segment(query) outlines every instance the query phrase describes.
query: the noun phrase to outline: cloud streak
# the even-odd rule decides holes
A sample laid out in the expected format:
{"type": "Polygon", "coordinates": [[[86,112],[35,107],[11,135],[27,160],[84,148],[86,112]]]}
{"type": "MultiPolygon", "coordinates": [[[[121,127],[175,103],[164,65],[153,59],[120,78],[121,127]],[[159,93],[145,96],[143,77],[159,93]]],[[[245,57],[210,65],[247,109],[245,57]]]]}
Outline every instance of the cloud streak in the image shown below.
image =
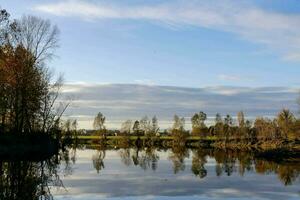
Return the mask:
{"type": "Polygon", "coordinates": [[[252,76],[253,77],[249,76],[245,76],[230,74],[220,74],[217,76],[217,80],[218,79],[225,82],[242,82],[244,81],[248,82],[252,82],[256,80],[256,77],[252,76]]]}
{"type": "Polygon", "coordinates": [[[72,0],[66,0],[54,3],[40,4],[35,6],[33,9],[38,11],[60,16],[78,17],[88,20],[115,19],[143,20],[159,22],[168,26],[175,27],[193,26],[221,31],[230,32],[235,34],[242,38],[265,46],[281,55],[283,59],[300,61],[300,14],[290,14],[268,11],[243,1],[222,1],[218,0],[208,1],[172,1],[167,3],[147,4],[141,4],[127,5],[119,3],[106,3],[102,2],[94,3],[88,1],[72,0]]]}
{"type": "Polygon", "coordinates": [[[120,128],[120,122],[129,119],[139,119],[145,115],[152,116],[156,115],[160,121],[165,121],[160,125],[164,128],[168,128],[174,114],[178,114],[187,118],[189,124],[189,117],[196,112],[205,111],[212,121],[216,113],[236,115],[237,111],[244,110],[248,118],[252,118],[256,116],[275,116],[279,110],[285,107],[289,108],[295,112],[298,108],[296,102],[298,95],[298,88],[278,87],[262,87],[258,88],[242,87],[229,87],[221,86],[215,87],[193,88],[174,87],[166,86],[127,84],[67,84],[63,94],[67,96],[77,96],[71,107],[67,110],[66,115],[72,117],[78,116],[79,121],[85,121],[84,128],[91,128],[91,121],[98,111],[102,111],[110,123],[109,127],[120,128]]]}

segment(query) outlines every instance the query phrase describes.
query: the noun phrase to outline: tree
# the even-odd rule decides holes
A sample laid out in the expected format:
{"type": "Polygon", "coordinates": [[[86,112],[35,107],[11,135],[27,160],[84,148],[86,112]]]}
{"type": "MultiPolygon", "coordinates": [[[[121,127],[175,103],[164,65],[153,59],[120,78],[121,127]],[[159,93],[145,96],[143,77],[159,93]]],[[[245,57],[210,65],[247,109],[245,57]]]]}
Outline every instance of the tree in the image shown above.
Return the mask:
{"type": "Polygon", "coordinates": [[[224,136],[224,125],[222,117],[219,113],[217,113],[215,119],[214,134],[220,137],[224,136]]]}
{"type": "Polygon", "coordinates": [[[277,120],[278,126],[282,134],[285,138],[288,138],[288,136],[291,131],[294,124],[296,120],[293,114],[287,109],[283,109],[277,116],[277,120]]]}
{"type": "Polygon", "coordinates": [[[205,127],[205,123],[204,123],[207,118],[207,117],[206,113],[205,113],[201,111],[202,112],[196,113],[195,113],[191,119],[193,129],[194,128],[203,128],[205,127]]]}
{"type": "Polygon", "coordinates": [[[256,133],[256,138],[260,140],[267,140],[278,139],[278,129],[276,124],[276,120],[271,120],[267,118],[265,118],[259,117],[258,119],[257,117],[254,123],[254,129],[256,133]]]}
{"type": "Polygon", "coordinates": [[[40,18],[29,16],[25,16],[20,20],[15,20],[11,22],[9,19],[9,14],[5,11],[1,9],[0,16],[0,24],[1,28],[0,35],[0,89],[0,124],[5,131],[12,131],[16,133],[26,133],[36,131],[47,133],[54,128],[57,120],[59,120],[69,103],[65,104],[57,104],[57,99],[62,82],[60,77],[57,82],[52,80],[52,75],[46,65],[46,61],[52,58],[54,52],[58,45],[58,30],[56,26],[52,26],[48,20],[44,20],[40,18]],[[55,105],[61,105],[58,107],[55,105]]]}
{"type": "Polygon", "coordinates": [[[223,134],[225,136],[226,142],[229,138],[233,133],[232,129],[233,121],[232,117],[231,117],[228,113],[224,119],[223,134]]]}
{"type": "Polygon", "coordinates": [[[239,127],[241,127],[241,128],[245,126],[245,120],[243,111],[239,111],[241,112],[238,112],[237,117],[237,119],[239,127]]]}
{"type": "Polygon", "coordinates": [[[133,128],[132,127],[134,134],[139,135],[140,129],[140,123],[137,119],[134,123],[133,128]]]}
{"type": "Polygon", "coordinates": [[[131,132],[132,122],[132,120],[126,120],[126,121],[122,123],[121,128],[121,133],[123,133],[127,135],[128,133],[128,136],[131,132]]]}
{"type": "Polygon", "coordinates": [[[156,116],[153,116],[152,121],[152,131],[151,129],[152,134],[157,134],[159,130],[158,121],[158,120],[156,116]]]}
{"type": "Polygon", "coordinates": [[[233,124],[233,119],[232,118],[228,113],[224,119],[224,121],[225,125],[232,126],[233,124]]]}
{"type": "Polygon", "coordinates": [[[208,130],[205,124],[206,123],[204,123],[207,118],[207,116],[204,112],[200,111],[202,112],[196,113],[194,114],[191,119],[192,127],[192,134],[197,135],[204,134],[202,133],[206,134],[208,131],[208,130]]]}
{"type": "Polygon", "coordinates": [[[76,119],[74,120],[73,121],[71,125],[71,127],[73,131],[77,131],[78,123],[76,119]]]}
{"type": "Polygon", "coordinates": [[[140,121],[140,127],[144,134],[144,135],[148,135],[151,130],[151,126],[150,121],[148,118],[148,116],[144,116],[140,121]]]}
{"type": "Polygon", "coordinates": [[[71,128],[71,120],[69,119],[67,119],[64,124],[63,127],[66,132],[70,132],[71,128]]]}
{"type": "Polygon", "coordinates": [[[174,115],[173,122],[174,120],[173,126],[173,130],[175,130],[184,131],[185,121],[186,120],[182,117],[181,119],[178,115],[174,115]]]}
{"type": "Polygon", "coordinates": [[[215,119],[215,124],[223,123],[222,116],[218,113],[217,112],[215,119]]]}
{"type": "Polygon", "coordinates": [[[104,115],[100,112],[99,112],[94,119],[94,121],[93,126],[95,130],[104,130],[105,128],[104,124],[106,119],[104,115]]]}

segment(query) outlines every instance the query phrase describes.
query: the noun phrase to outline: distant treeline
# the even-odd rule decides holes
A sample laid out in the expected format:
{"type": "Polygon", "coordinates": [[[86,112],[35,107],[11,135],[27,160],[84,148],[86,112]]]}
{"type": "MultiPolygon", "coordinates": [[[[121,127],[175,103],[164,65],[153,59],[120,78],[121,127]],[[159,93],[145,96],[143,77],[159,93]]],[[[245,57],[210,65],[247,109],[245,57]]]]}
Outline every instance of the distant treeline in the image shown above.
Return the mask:
{"type": "Polygon", "coordinates": [[[146,116],[139,120],[134,121],[128,120],[122,123],[120,130],[107,130],[105,126],[105,118],[102,113],[98,113],[94,121],[94,130],[91,134],[106,135],[140,136],[148,136],[150,137],[166,135],[172,136],[183,139],[188,136],[211,137],[227,140],[246,140],[250,141],[263,140],[300,140],[300,119],[297,119],[292,112],[287,109],[282,109],[275,118],[271,119],[270,118],[258,117],[253,121],[247,120],[243,112],[242,111],[237,113],[237,120],[233,120],[232,116],[228,115],[224,117],[216,113],[214,125],[208,126],[206,125],[207,115],[203,112],[195,113],[191,118],[192,130],[185,130],[185,118],[174,115],[172,127],[164,131],[160,131],[157,119],[155,115],[151,120],[146,116]]]}

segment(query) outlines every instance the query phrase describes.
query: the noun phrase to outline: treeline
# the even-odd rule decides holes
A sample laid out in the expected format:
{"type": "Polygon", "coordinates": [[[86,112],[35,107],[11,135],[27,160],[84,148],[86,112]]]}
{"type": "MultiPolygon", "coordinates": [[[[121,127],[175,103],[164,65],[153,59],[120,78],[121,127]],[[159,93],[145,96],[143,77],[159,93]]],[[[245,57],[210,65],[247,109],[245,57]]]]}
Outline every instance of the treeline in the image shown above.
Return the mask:
{"type": "Polygon", "coordinates": [[[226,115],[223,119],[220,114],[217,114],[215,118],[215,124],[209,127],[204,123],[206,119],[206,114],[202,112],[194,114],[191,120],[192,124],[192,128],[191,135],[202,136],[213,136],[227,140],[228,139],[241,139],[253,141],[258,140],[291,140],[300,139],[300,120],[295,117],[294,114],[287,109],[283,109],[283,110],[279,112],[275,118],[271,119],[270,118],[258,117],[252,122],[250,120],[246,120],[243,112],[238,112],[235,123],[231,115],[226,115]]]}
{"type": "Polygon", "coordinates": [[[24,16],[20,19],[11,20],[9,14],[5,9],[0,10],[0,133],[12,133],[17,134],[39,132],[48,134],[58,127],[59,121],[62,114],[67,106],[67,104],[57,104],[57,100],[59,95],[59,91],[62,85],[62,78],[60,77],[53,81],[53,74],[47,66],[47,62],[53,57],[54,50],[58,47],[58,29],[47,20],[32,16],[24,16]]]}
{"type": "Polygon", "coordinates": [[[292,112],[287,109],[282,109],[275,118],[271,119],[270,118],[258,117],[253,121],[247,120],[243,112],[241,111],[237,113],[236,120],[234,120],[232,116],[227,115],[223,118],[220,114],[216,114],[213,125],[207,126],[206,119],[207,121],[207,114],[203,112],[195,113],[191,118],[192,129],[188,131],[185,127],[185,118],[174,115],[172,127],[164,131],[160,131],[157,117],[149,118],[146,116],[139,120],[127,120],[121,124],[121,130],[108,131],[105,126],[105,116],[99,112],[94,121],[94,126],[96,133],[100,133],[103,135],[113,135],[111,134],[129,136],[159,136],[164,135],[173,136],[179,139],[179,141],[182,140],[188,136],[194,136],[219,139],[224,140],[245,140],[250,142],[254,142],[258,140],[300,140],[300,119],[297,119],[292,112]]]}

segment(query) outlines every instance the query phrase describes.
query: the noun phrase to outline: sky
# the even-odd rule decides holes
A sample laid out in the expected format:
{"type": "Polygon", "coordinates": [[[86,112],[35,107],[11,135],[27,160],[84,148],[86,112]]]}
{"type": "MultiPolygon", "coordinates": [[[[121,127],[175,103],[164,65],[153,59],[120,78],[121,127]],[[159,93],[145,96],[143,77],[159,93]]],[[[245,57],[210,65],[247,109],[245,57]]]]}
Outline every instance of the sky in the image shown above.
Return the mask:
{"type": "Polygon", "coordinates": [[[30,0],[0,0],[1,7],[7,9],[15,19],[27,13],[49,19],[60,28],[60,47],[56,52],[57,57],[50,64],[59,72],[63,72],[67,82],[118,83],[130,83],[193,87],[199,87],[221,85],[258,87],[263,86],[298,86],[300,82],[298,75],[300,71],[300,3],[296,0],[228,1],[201,1],[194,0],[188,1],[178,0],[152,1],[134,0],[128,1],[104,0],[100,1],[78,0],[56,0],[52,1],[30,0]]]}
{"type": "MultiPolygon", "coordinates": [[[[147,86],[172,86],[176,89],[180,88],[200,88],[204,89],[218,87],[226,90],[227,87],[260,89],[268,87],[276,88],[280,92],[282,87],[295,91],[300,86],[300,2],[296,0],[255,0],[251,1],[217,0],[208,1],[204,0],[149,0],[53,0],[49,1],[35,0],[0,0],[0,6],[10,12],[12,18],[18,18],[24,15],[33,15],[48,19],[60,29],[60,47],[56,52],[56,57],[48,64],[58,73],[64,74],[66,84],[78,87],[87,85],[101,86],[109,84],[124,84],[123,90],[128,83],[147,86]]],[[[233,111],[240,109],[243,102],[239,102],[233,111]]],[[[100,94],[94,93],[94,99],[103,98],[100,94]]],[[[132,93],[128,93],[124,100],[126,101],[132,93]]],[[[97,110],[106,109],[98,105],[97,110]]],[[[112,112],[107,112],[108,116],[113,116],[112,112]]],[[[293,103],[285,106],[295,107],[293,103]]],[[[82,99],[79,93],[77,98],[82,99]]],[[[260,114],[272,114],[261,112],[260,114]]],[[[296,97],[292,95],[290,99],[296,97]]],[[[90,116],[95,114],[90,112],[90,116]]]]}

